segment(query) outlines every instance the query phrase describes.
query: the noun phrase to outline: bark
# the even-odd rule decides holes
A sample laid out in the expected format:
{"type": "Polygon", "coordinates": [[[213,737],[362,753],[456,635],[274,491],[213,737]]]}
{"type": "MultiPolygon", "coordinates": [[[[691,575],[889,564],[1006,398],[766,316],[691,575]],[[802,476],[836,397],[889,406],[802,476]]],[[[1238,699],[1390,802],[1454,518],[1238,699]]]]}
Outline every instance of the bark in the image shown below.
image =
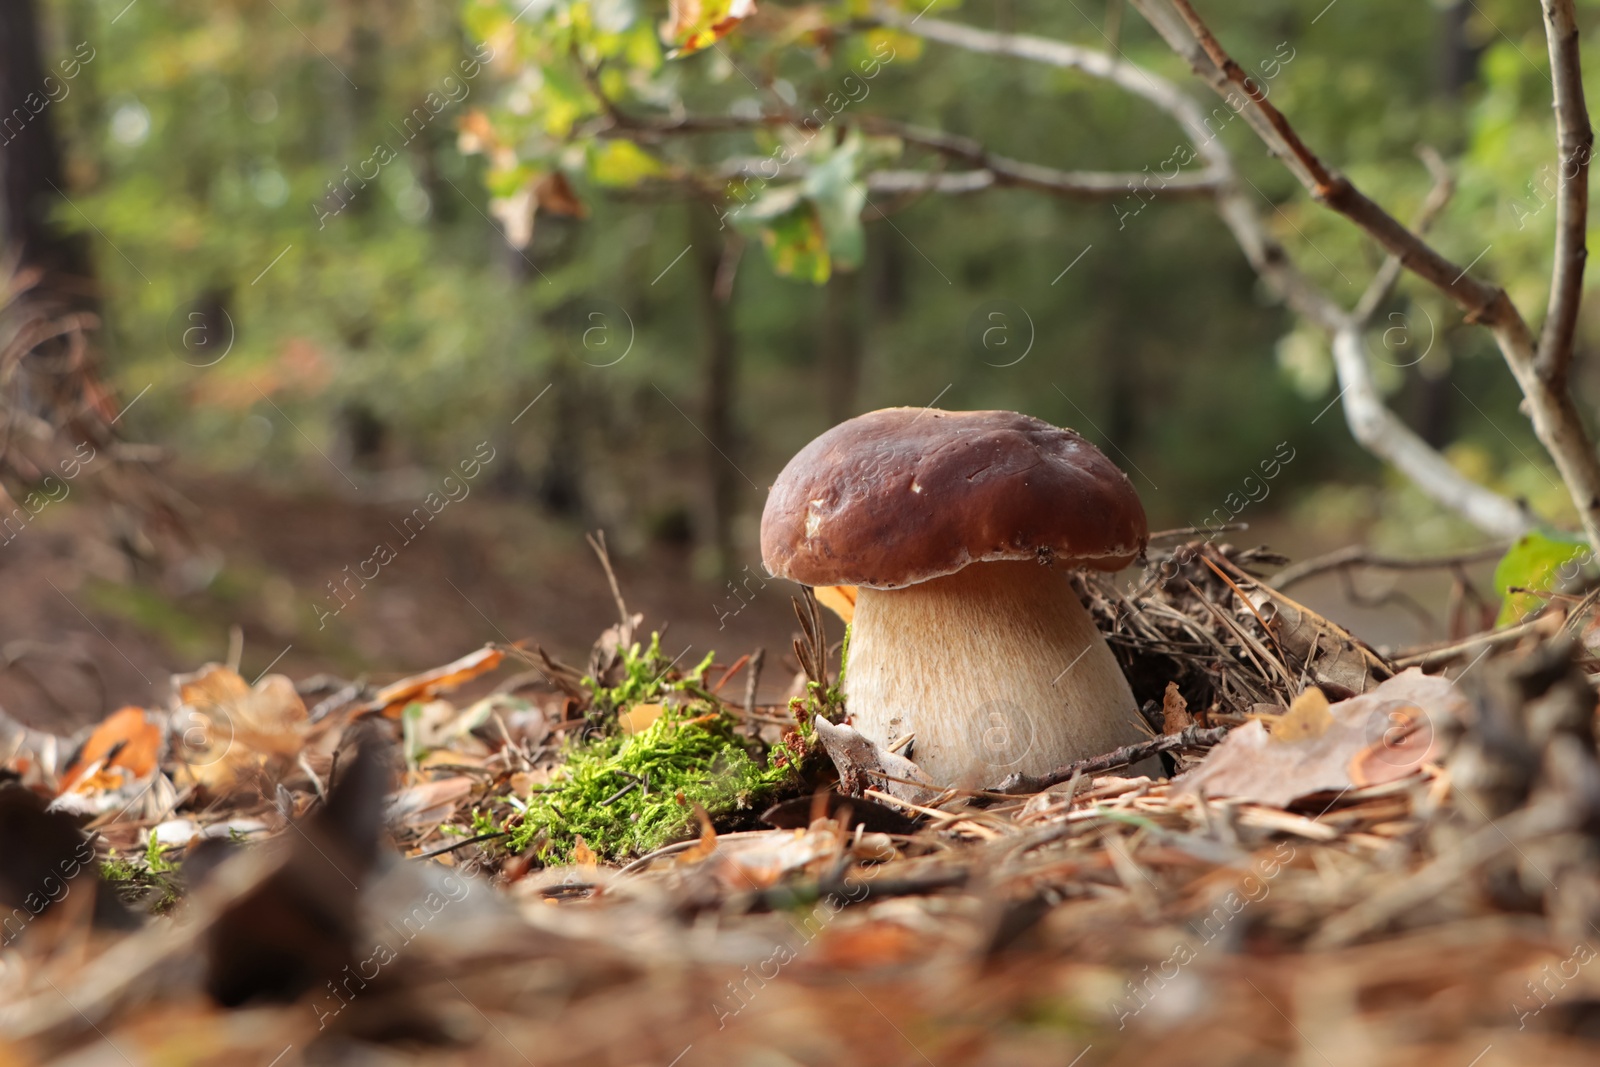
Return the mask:
{"type": "Polygon", "coordinates": [[[700,369],[701,387],[700,429],[706,444],[703,460],[707,499],[701,542],[719,574],[729,571],[733,557],[732,522],[739,500],[733,408],[737,365],[737,339],[732,322],[731,277],[724,278],[731,247],[719,229],[714,211],[702,204],[689,205],[696,287],[704,333],[704,345],[700,369]]]}
{"type": "Polygon", "coordinates": [[[33,0],[0,0],[0,174],[4,187],[4,232],[9,252],[17,256],[22,269],[38,268],[44,275],[35,295],[50,295],[80,310],[92,310],[96,302],[92,268],[85,239],[62,230],[54,221],[67,188],[55,126],[57,115],[45,78],[53,73],[42,63],[40,31],[33,0]]]}
{"type": "Polygon", "coordinates": [[[823,296],[824,305],[819,366],[823,375],[822,390],[829,425],[837,425],[856,413],[862,351],[862,321],[860,305],[861,275],[856,272],[835,272],[825,288],[823,296]]]}

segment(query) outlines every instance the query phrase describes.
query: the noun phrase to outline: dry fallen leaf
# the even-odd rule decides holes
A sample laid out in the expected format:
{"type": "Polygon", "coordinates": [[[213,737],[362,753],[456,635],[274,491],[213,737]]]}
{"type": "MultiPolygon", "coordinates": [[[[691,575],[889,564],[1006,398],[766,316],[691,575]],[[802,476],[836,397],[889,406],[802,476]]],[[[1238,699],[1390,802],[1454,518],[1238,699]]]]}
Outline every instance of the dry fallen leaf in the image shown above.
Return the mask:
{"type": "Polygon", "coordinates": [[[1194,720],[1188,711],[1186,702],[1175,682],[1168,682],[1163,699],[1163,721],[1162,732],[1163,736],[1179,734],[1185,729],[1194,724],[1194,720]]]}
{"type": "Polygon", "coordinates": [[[282,675],[267,675],[251,687],[235,672],[220,664],[209,664],[193,674],[174,676],[180,704],[172,720],[173,741],[184,771],[193,782],[215,789],[226,789],[273,758],[291,759],[301,753],[308,714],[290,679],[282,675]]]}
{"type": "Polygon", "coordinates": [[[1434,720],[1462,717],[1466,707],[1465,698],[1451,681],[1412,668],[1378,685],[1370,692],[1324,707],[1304,693],[1270,736],[1259,719],[1236,729],[1202,761],[1198,768],[1180,779],[1183,788],[1215,796],[1239,797],[1282,808],[1307,795],[1397,780],[1413,772],[1434,756],[1434,720]],[[1327,717],[1321,733],[1311,732],[1327,717]],[[1287,726],[1288,738],[1279,738],[1287,726]]]}
{"type": "Polygon", "coordinates": [[[1272,742],[1287,744],[1311,740],[1323,736],[1334,723],[1328,699],[1317,687],[1311,686],[1294,699],[1287,712],[1274,725],[1269,737],[1272,742]]]}
{"type": "Polygon", "coordinates": [[[843,585],[839,586],[820,586],[812,589],[818,603],[832,611],[848,624],[852,622],[857,598],[857,587],[852,585],[843,585]]]}
{"type": "Polygon", "coordinates": [[[83,793],[118,789],[146,778],[155,771],[161,754],[163,737],[161,727],[150,718],[142,708],[130,705],[118,710],[98,725],[64,770],[59,785],[58,793],[73,791],[83,793]]]}
{"type": "Polygon", "coordinates": [[[505,653],[499,649],[489,645],[444,666],[402,679],[380,690],[368,706],[368,710],[380,712],[386,717],[395,718],[405,706],[411,702],[428,700],[438,693],[450,691],[496,668],[503,662],[505,653]]]}
{"type": "Polygon", "coordinates": [[[817,734],[840,775],[840,789],[842,793],[858,795],[866,788],[877,788],[900,800],[924,805],[941,793],[926,773],[911,760],[881,747],[848,724],[836,725],[818,715],[814,723],[817,734]]]}

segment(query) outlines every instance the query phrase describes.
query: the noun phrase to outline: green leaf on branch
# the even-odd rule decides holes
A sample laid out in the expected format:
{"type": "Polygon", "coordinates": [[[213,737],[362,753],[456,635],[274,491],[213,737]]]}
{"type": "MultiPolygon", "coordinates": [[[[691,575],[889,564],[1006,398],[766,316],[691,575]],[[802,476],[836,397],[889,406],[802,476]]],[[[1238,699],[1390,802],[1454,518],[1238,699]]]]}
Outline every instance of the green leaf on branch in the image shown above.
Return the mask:
{"type": "Polygon", "coordinates": [[[801,201],[794,209],[774,219],[761,230],[761,237],[775,271],[781,275],[809,281],[817,285],[825,284],[831,275],[831,265],[826,236],[815,206],[811,201],[801,201]]]}
{"type": "Polygon", "coordinates": [[[590,178],[599,185],[614,187],[632,187],[643,181],[666,173],[667,168],[658,160],[633,142],[620,139],[591,144],[588,154],[588,170],[590,178]]]}
{"type": "Polygon", "coordinates": [[[1496,565],[1493,578],[1496,590],[1504,599],[1496,625],[1503,626],[1517,622],[1544,604],[1544,598],[1534,593],[1512,593],[1511,589],[1524,589],[1545,592],[1559,591],[1559,586],[1577,575],[1577,570],[1592,559],[1593,554],[1586,541],[1565,534],[1534,532],[1526,533],[1514,543],[1496,565]]]}
{"type": "Polygon", "coordinates": [[[866,202],[866,192],[859,178],[863,140],[857,131],[852,131],[837,148],[813,165],[804,182],[805,196],[814,203],[826,238],[828,252],[834,267],[847,271],[858,268],[865,258],[865,237],[860,214],[866,202]]]}
{"type": "MultiPolygon", "coordinates": [[[[775,274],[823,285],[832,274],[826,234],[815,204],[805,196],[804,184],[796,183],[767,189],[750,202],[736,206],[725,216],[739,231],[759,236],[775,274]]],[[[743,198],[743,191],[734,194],[738,200],[743,198]]]]}

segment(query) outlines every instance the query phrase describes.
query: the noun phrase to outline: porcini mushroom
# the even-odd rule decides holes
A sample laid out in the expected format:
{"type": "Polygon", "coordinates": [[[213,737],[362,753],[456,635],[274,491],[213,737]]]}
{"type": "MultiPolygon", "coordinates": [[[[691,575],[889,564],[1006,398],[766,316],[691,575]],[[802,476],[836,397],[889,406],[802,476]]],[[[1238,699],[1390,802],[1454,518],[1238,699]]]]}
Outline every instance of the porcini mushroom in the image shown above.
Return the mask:
{"type": "Polygon", "coordinates": [[[1118,570],[1143,554],[1149,535],[1142,505],[1127,476],[1078,433],[1014,412],[892,408],[867,413],[827,430],[792,458],[771,488],[761,522],[764,565],[775,575],[811,586],[859,586],[844,684],[847,710],[857,730],[882,746],[914,734],[912,757],[939,784],[986,785],[1015,772],[1034,775],[1144,739],[1133,695],[1106,642],[1066,577],[1073,566],[1118,570]]]}

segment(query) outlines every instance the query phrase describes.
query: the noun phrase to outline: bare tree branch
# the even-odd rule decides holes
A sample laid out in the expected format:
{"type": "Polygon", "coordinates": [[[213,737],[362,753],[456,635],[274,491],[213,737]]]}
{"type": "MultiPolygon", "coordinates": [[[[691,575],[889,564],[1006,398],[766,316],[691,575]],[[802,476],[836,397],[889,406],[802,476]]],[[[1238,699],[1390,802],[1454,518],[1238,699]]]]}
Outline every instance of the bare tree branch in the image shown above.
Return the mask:
{"type": "Polygon", "coordinates": [[[1554,100],[1561,167],[1558,175],[1556,244],[1549,305],[1537,352],[1537,371],[1553,388],[1564,389],[1573,352],[1573,338],[1580,305],[1587,254],[1588,175],[1594,140],[1584,96],[1580,58],[1580,39],[1572,0],[1541,0],[1554,86],[1554,100]]]}
{"type": "MultiPolygon", "coordinates": [[[[1405,257],[1395,255],[1396,265],[1380,271],[1358,311],[1366,310],[1357,320],[1297,269],[1287,251],[1269,234],[1249,195],[1242,189],[1231,158],[1199,106],[1172,83],[1129,62],[1074,45],[1019,34],[998,34],[926,17],[912,21],[891,11],[879,12],[881,22],[938,42],[982,53],[1023,58],[1105,79],[1155,104],[1180,125],[1217,181],[1213,195],[1218,212],[1257,273],[1292,309],[1333,336],[1335,365],[1350,431],[1365,448],[1394,465],[1434,500],[1496,536],[1513,536],[1527,529],[1531,520],[1515,502],[1467,478],[1383,405],[1374,382],[1362,338],[1362,326],[1387,293],[1405,257]]],[[[1438,181],[1422,212],[1427,221],[1441,209],[1450,189],[1438,181]]],[[[1293,133],[1286,120],[1277,125],[1258,122],[1257,128],[1280,140],[1279,127],[1293,133]]],[[[1199,62],[1211,62],[1196,46],[1199,62]]]]}
{"type": "Polygon", "coordinates": [[[1251,105],[1245,112],[1260,133],[1263,125],[1272,132],[1263,136],[1317,200],[1356,223],[1408,268],[1446,293],[1467,312],[1469,320],[1492,325],[1502,316],[1517,314],[1501,289],[1471,277],[1466,270],[1443,256],[1340,175],[1326,166],[1302,141],[1287,120],[1243,74],[1187,0],[1166,0],[1181,15],[1181,24],[1160,16],[1155,0],[1131,0],[1174,49],[1225,99],[1240,85],[1251,105]]]}
{"type": "Polygon", "coordinates": [[[997,185],[1030,188],[1068,198],[1087,199],[1112,199],[1126,195],[1135,189],[1168,198],[1207,198],[1213,195],[1225,176],[1210,168],[1194,172],[1180,172],[1172,178],[1141,172],[1104,172],[1066,171],[1011,159],[991,153],[979,142],[970,138],[902,123],[876,116],[861,116],[851,120],[868,133],[891,136],[965,162],[993,174],[997,185]]]}
{"type": "MultiPolygon", "coordinates": [[[[1423,492],[1442,505],[1458,512],[1482,530],[1507,538],[1518,536],[1532,524],[1532,517],[1515,502],[1461,476],[1448,462],[1383,404],[1372,374],[1363,332],[1369,320],[1395,284],[1402,269],[1398,256],[1388,256],[1346,322],[1334,332],[1332,347],[1347,426],[1359,443],[1406,474],[1423,492]]],[[[1440,157],[1429,148],[1418,150],[1436,180],[1420,210],[1414,228],[1419,235],[1425,233],[1453,195],[1454,180],[1440,157]]]]}
{"type": "MultiPolygon", "coordinates": [[[[870,115],[838,116],[833,120],[841,127],[854,127],[871,134],[897,137],[903,141],[973,165],[973,170],[953,174],[913,171],[882,171],[869,176],[869,190],[886,193],[929,192],[967,194],[998,187],[1028,188],[1066,199],[1095,201],[1120,198],[1137,189],[1144,194],[1175,199],[1212,197],[1222,178],[1207,169],[1166,178],[1141,172],[1067,171],[994,154],[977,140],[870,115]]],[[[816,120],[804,113],[766,113],[752,117],[689,115],[660,119],[631,116],[610,104],[606,128],[595,132],[598,136],[660,138],[668,136],[724,132],[765,127],[811,128],[816,120]]],[[[807,170],[803,162],[793,161],[780,165],[774,157],[737,159],[719,168],[719,176],[771,180],[802,177],[807,170]]]]}
{"type": "MultiPolygon", "coordinates": [[[[1466,311],[1468,321],[1480,323],[1490,329],[1523,394],[1535,432],[1556,465],[1571,496],[1590,543],[1600,545],[1600,461],[1563,380],[1547,379],[1538,372],[1536,343],[1523,317],[1502,288],[1477,280],[1431,247],[1345,179],[1324,167],[1306,147],[1276,108],[1255,94],[1246,112],[1255,116],[1251,123],[1272,148],[1286,147],[1285,157],[1295,161],[1290,168],[1322,203],[1355,222],[1407,268],[1449,296],[1466,311]]],[[[1165,0],[1179,12],[1174,18],[1158,0],[1130,0],[1194,70],[1226,97],[1237,84],[1224,68],[1238,69],[1187,0],[1165,0]]]]}
{"type": "Polygon", "coordinates": [[[1372,376],[1360,327],[1352,321],[1335,332],[1332,347],[1346,421],[1354,438],[1370,451],[1394,465],[1435,501],[1461,514],[1481,530],[1503,537],[1515,537],[1529,528],[1531,519],[1515,502],[1466,478],[1382,403],[1372,376]]]}
{"type": "MultiPolygon", "coordinates": [[[[1434,184],[1424,201],[1413,227],[1418,234],[1425,234],[1453,196],[1455,188],[1454,177],[1435,149],[1425,145],[1417,147],[1417,153],[1434,178],[1434,184]]],[[[1353,310],[1352,316],[1359,325],[1367,323],[1395,286],[1404,268],[1398,256],[1389,255],[1386,259],[1353,310]]]]}
{"type": "Polygon", "coordinates": [[[1292,309],[1332,333],[1346,313],[1295,267],[1285,248],[1264,228],[1248,196],[1242,191],[1233,162],[1199,105],[1172,82],[1129,62],[1081,46],[1023,34],[999,34],[924,16],[914,21],[891,9],[875,10],[875,21],[930,40],[977,53],[1026,59],[1061,69],[1075,70],[1109,82],[1150,102],[1180,125],[1205,167],[1202,172],[1216,177],[1214,197],[1217,210],[1254,269],[1292,309]]]}

